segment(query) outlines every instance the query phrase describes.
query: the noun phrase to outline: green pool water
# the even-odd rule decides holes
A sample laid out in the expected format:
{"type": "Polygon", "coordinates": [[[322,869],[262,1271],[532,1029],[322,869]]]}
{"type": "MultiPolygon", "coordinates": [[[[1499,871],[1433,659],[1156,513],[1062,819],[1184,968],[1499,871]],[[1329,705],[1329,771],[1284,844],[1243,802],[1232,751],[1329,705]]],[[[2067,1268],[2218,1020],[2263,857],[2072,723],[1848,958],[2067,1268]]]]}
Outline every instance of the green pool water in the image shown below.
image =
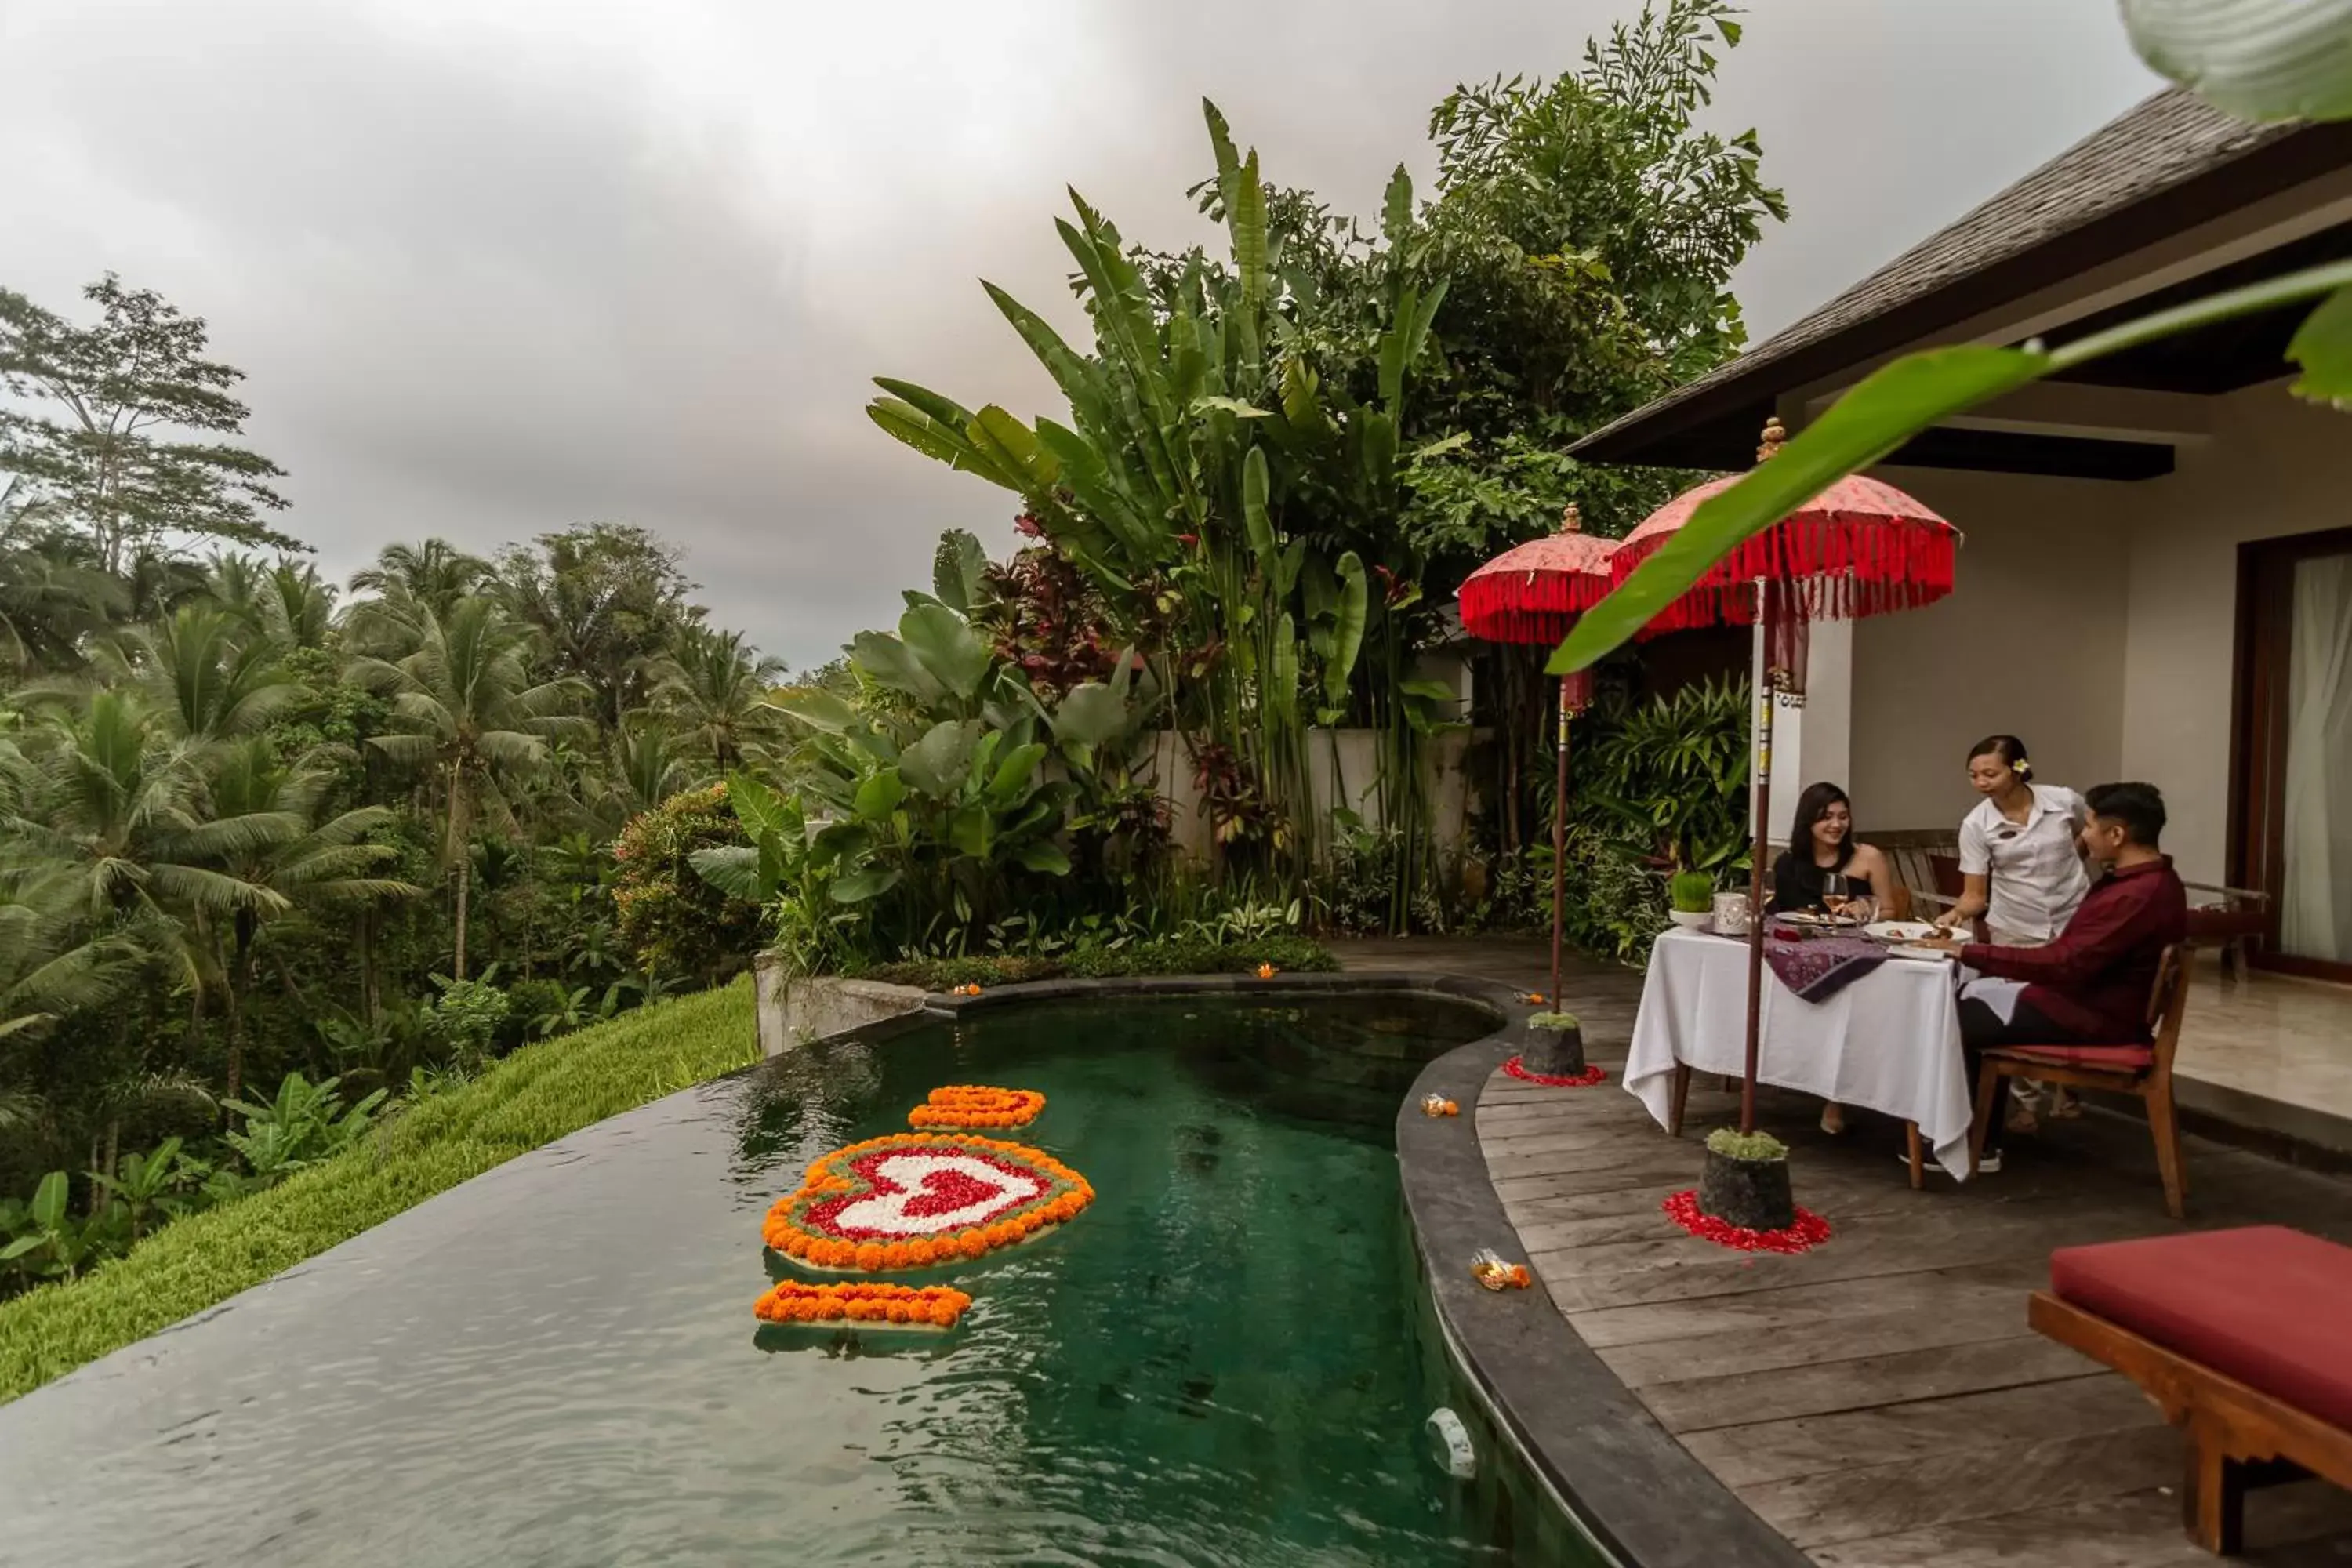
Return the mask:
{"type": "Polygon", "coordinates": [[[0,1563],[440,1563],[1546,1564],[1589,1561],[1484,1428],[1436,1351],[1399,1195],[1391,1126],[1419,1066],[1489,1026],[1482,1013],[1434,1000],[1375,995],[1283,1006],[1191,999],[1009,1007],[872,1042],[810,1048],[751,1076],[593,1130],[544,1159],[460,1189],[205,1323],[150,1368],[108,1364],[0,1411],[0,1497],[33,1500],[0,1542],[0,1563]],[[939,1339],[756,1325],[751,1303],[790,1266],[761,1248],[759,1217],[809,1159],[852,1140],[895,1131],[931,1087],[963,1081],[1042,1089],[1049,1110],[1023,1134],[1087,1176],[1098,1198],[1076,1221],[1036,1244],[914,1279],[972,1293],[966,1323],[939,1339]],[[1460,1481],[1437,1464],[1424,1421],[1440,1404],[1461,1409],[1479,1442],[1479,1475],[1460,1481]]]}

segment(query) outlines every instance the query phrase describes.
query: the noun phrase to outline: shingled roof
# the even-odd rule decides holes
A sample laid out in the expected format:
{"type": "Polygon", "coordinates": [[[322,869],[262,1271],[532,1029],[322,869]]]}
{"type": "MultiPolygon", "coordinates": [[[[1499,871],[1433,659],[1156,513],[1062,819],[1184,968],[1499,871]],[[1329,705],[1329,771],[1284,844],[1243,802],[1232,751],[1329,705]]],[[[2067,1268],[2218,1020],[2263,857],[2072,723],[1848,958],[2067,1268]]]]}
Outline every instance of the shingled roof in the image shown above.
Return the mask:
{"type": "Polygon", "coordinates": [[[1672,462],[1728,467],[1745,462],[1758,423],[1777,394],[1908,345],[1927,335],[2352,161],[2352,142],[2340,127],[2249,124],[2225,115],[2182,90],[2171,89],[2148,99],[1816,310],[1745,354],[1589,436],[1571,450],[1587,460],[1672,462]]]}

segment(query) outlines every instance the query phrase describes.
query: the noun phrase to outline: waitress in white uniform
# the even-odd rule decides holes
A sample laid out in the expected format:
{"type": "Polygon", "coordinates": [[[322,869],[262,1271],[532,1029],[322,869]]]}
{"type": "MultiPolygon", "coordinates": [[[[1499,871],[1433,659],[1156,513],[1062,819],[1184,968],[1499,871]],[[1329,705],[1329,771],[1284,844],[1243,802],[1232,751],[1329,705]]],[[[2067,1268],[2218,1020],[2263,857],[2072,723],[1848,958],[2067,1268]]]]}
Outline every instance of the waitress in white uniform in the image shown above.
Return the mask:
{"type": "MultiPolygon", "coordinates": [[[[1958,834],[1962,897],[1936,923],[1946,928],[1968,927],[1982,917],[1991,942],[2008,947],[2047,944],[2063,930],[2090,888],[2077,839],[2088,810],[2082,796],[2069,787],[2035,784],[2025,744],[2014,735],[1994,735],[1971,747],[1969,762],[1970,784],[1983,798],[1963,821],[1958,834]]],[[[2053,1114],[2066,1115],[2074,1110],[2062,1090],[2053,1100],[2053,1114]]],[[[2021,1121],[2030,1126],[2032,1113],[2020,1100],[2021,1121]]]]}

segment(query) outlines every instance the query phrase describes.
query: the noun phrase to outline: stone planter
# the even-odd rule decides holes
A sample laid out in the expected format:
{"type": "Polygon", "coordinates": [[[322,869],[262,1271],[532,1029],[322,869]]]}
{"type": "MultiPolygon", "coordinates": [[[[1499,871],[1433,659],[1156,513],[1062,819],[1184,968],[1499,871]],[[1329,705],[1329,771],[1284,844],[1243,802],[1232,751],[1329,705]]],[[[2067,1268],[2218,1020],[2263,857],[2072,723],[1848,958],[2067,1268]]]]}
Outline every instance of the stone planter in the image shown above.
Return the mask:
{"type": "Polygon", "coordinates": [[[1585,1072],[1587,1068],[1581,1026],[1572,1023],[1564,1027],[1540,1026],[1531,1022],[1526,1030],[1521,1054],[1522,1066],[1529,1072],[1543,1077],[1572,1077],[1585,1072]]]}
{"type": "Polygon", "coordinates": [[[1792,1227],[1796,1219],[1790,1165],[1787,1156],[1764,1159],[1744,1159],[1708,1150],[1698,1192],[1698,1205],[1701,1213],[1732,1226],[1749,1230],[1776,1231],[1792,1227]]]}
{"type": "Polygon", "coordinates": [[[917,988],[829,976],[793,975],[776,954],[763,952],[755,961],[757,1021],[762,1054],[772,1058],[814,1038],[863,1024],[918,1010],[924,1005],[926,994],[917,988]]]}

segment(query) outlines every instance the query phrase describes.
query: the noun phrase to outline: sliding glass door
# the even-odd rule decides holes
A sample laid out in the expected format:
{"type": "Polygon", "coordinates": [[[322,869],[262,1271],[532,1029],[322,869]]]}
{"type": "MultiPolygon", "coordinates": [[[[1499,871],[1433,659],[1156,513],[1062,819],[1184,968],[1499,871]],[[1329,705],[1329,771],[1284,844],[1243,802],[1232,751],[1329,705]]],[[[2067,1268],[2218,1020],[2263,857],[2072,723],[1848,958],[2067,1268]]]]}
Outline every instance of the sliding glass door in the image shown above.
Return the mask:
{"type": "Polygon", "coordinates": [[[2273,896],[2273,925],[2265,960],[2277,967],[2352,980],[2352,531],[2249,544],[2242,578],[2239,805],[2241,877],[2273,896]]]}

